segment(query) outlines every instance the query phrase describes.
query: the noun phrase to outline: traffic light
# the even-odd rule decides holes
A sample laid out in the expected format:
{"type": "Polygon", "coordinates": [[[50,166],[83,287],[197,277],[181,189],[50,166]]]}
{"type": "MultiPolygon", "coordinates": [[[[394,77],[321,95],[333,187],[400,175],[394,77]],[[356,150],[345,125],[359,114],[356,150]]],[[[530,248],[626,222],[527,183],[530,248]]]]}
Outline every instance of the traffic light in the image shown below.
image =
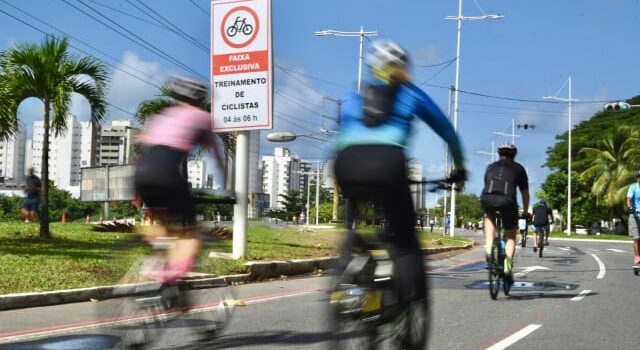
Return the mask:
{"type": "Polygon", "coordinates": [[[604,109],[605,111],[616,112],[627,111],[631,109],[631,105],[628,103],[620,101],[615,101],[617,102],[612,102],[604,104],[604,109]]]}

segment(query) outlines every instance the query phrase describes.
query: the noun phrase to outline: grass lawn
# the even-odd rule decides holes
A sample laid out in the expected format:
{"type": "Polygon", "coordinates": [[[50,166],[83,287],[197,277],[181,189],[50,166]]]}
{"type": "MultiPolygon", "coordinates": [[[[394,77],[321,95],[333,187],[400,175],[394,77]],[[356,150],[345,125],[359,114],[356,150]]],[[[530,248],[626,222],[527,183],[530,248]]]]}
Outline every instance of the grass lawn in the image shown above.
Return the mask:
{"type": "MultiPolygon", "coordinates": [[[[38,233],[39,225],[34,223],[28,224],[17,222],[2,222],[0,229],[0,294],[54,290],[115,284],[119,281],[137,258],[149,251],[149,247],[139,241],[140,234],[92,231],[91,226],[80,223],[51,223],[52,239],[40,239],[38,233]]],[[[249,225],[247,260],[283,260],[297,258],[311,258],[335,255],[335,249],[344,230],[340,229],[302,231],[298,228],[279,227],[273,228],[263,225],[249,225]]],[[[212,259],[207,257],[211,251],[231,253],[232,249],[232,240],[218,240],[211,243],[206,243],[199,261],[197,271],[221,275],[245,272],[244,260],[212,259]]],[[[423,233],[421,237],[424,246],[445,246],[466,244],[470,241],[442,237],[437,234],[423,233]]]]}
{"type": "Polygon", "coordinates": [[[574,232],[569,236],[565,233],[559,231],[555,231],[550,233],[551,238],[557,237],[555,238],[562,238],[583,239],[587,240],[591,239],[614,240],[618,240],[633,241],[633,238],[625,234],[607,234],[603,233],[599,235],[593,235],[577,234],[574,232]]]}

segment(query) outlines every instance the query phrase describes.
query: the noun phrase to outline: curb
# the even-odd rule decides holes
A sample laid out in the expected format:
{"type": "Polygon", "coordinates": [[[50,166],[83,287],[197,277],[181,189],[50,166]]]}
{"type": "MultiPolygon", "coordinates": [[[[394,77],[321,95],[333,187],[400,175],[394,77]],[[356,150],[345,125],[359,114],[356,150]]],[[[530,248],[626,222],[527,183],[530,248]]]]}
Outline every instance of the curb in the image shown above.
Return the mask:
{"type": "MultiPolygon", "coordinates": [[[[150,289],[157,288],[157,283],[148,282],[142,283],[82,288],[44,292],[20,293],[0,295],[0,311],[24,308],[48,306],[70,303],[109,299],[135,295],[141,293],[146,287],[150,289]]],[[[190,278],[185,281],[190,288],[195,289],[211,288],[229,283],[238,283],[263,280],[272,278],[310,273],[319,270],[329,270],[337,260],[336,256],[310,259],[294,259],[285,261],[251,262],[244,263],[249,273],[214,277],[202,277],[190,278]]],[[[455,250],[469,249],[473,247],[474,242],[463,246],[453,247],[422,248],[423,253],[427,255],[455,250]]]]}

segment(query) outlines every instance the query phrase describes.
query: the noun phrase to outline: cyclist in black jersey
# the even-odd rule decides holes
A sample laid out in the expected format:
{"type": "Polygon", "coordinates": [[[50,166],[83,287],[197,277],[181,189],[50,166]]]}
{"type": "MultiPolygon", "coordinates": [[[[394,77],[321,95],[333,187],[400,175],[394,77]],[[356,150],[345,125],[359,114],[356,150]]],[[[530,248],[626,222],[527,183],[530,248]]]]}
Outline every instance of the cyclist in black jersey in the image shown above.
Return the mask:
{"type": "Polygon", "coordinates": [[[512,261],[515,251],[515,237],[518,226],[518,207],[515,188],[519,188],[522,198],[523,217],[528,218],[529,197],[527,173],[521,165],[513,160],[518,152],[514,144],[504,143],[498,148],[499,160],[489,165],[485,171],[484,187],[481,197],[481,203],[485,213],[484,225],[486,237],[486,256],[489,263],[492,244],[496,231],[496,212],[499,211],[502,217],[506,241],[506,255],[504,265],[505,279],[512,282],[512,261]]]}
{"type": "Polygon", "coordinates": [[[545,245],[548,245],[548,240],[550,229],[550,224],[553,220],[553,216],[552,211],[547,205],[545,199],[540,199],[539,203],[533,208],[533,224],[535,229],[534,236],[534,244],[533,251],[536,252],[538,245],[537,246],[538,239],[538,235],[544,235],[544,241],[545,245]]]}

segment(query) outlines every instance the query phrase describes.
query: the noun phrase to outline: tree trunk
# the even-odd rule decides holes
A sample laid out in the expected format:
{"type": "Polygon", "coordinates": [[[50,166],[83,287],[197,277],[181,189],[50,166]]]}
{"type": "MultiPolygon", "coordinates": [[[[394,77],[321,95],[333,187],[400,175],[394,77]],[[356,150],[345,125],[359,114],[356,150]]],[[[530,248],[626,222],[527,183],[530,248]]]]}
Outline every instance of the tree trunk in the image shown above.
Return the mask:
{"type": "Polygon", "coordinates": [[[44,130],[42,150],[41,183],[42,182],[41,200],[40,209],[40,238],[50,238],[49,223],[48,193],[49,187],[49,171],[48,167],[49,163],[49,141],[50,119],[50,101],[46,100],[44,102],[45,107],[44,126],[44,130]]]}

